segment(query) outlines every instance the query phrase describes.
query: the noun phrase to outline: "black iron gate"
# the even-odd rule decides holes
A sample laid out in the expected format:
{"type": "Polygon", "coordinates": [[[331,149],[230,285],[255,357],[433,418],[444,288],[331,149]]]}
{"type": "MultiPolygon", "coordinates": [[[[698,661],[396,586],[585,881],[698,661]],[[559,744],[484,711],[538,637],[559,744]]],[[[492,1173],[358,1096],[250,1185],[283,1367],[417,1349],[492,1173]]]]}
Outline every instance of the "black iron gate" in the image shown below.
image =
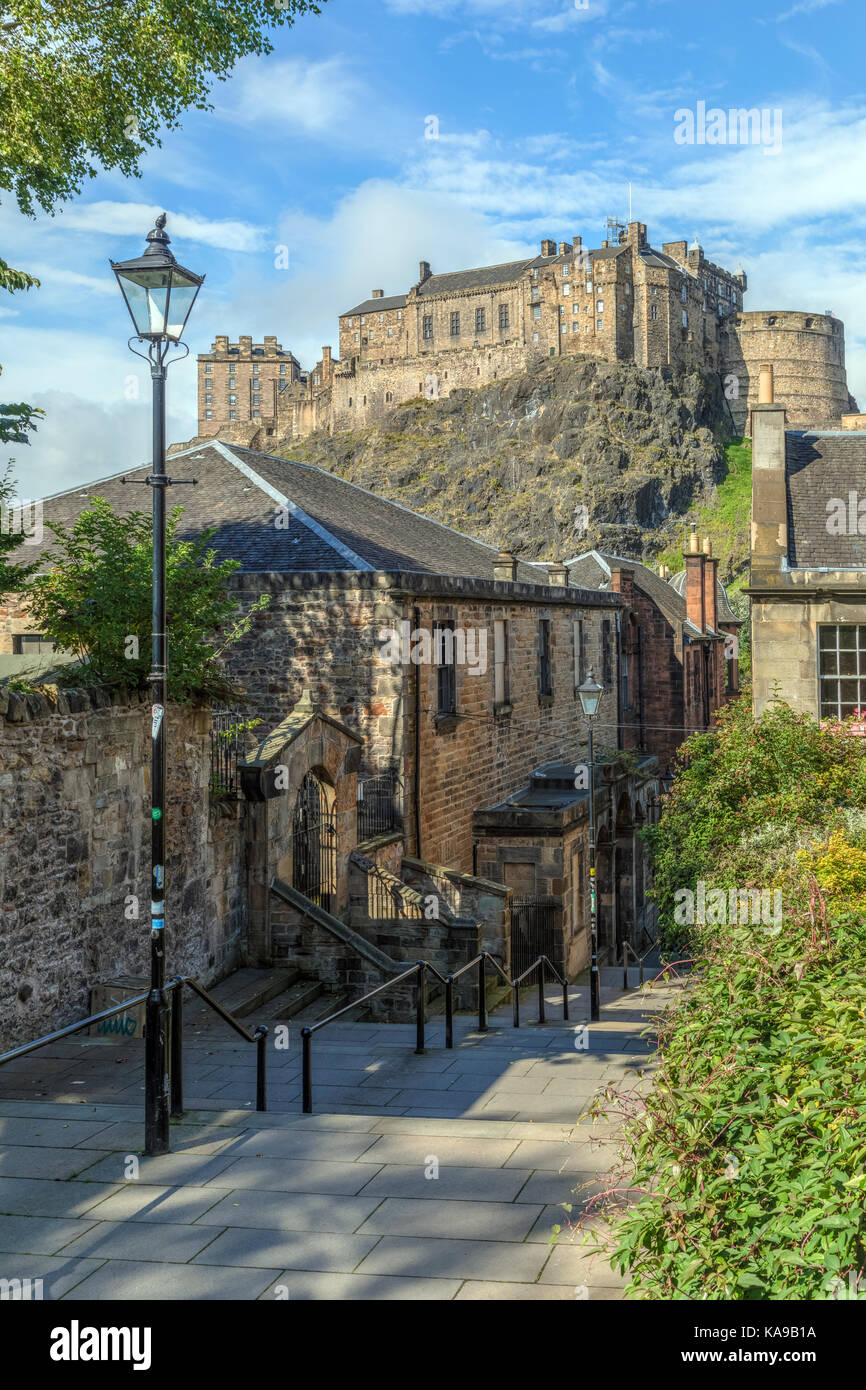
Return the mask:
{"type": "Polygon", "coordinates": [[[557,898],[512,898],[511,913],[511,968],[512,978],[519,976],[542,955],[546,956],[562,975],[564,968],[564,948],[562,926],[562,908],[557,898]]]}
{"type": "Polygon", "coordinates": [[[325,791],[322,785],[311,772],[305,776],[297,797],[293,815],[292,842],[293,886],[313,902],[330,911],[332,894],[336,885],[336,853],[337,837],[334,813],[328,809],[325,791]]]}

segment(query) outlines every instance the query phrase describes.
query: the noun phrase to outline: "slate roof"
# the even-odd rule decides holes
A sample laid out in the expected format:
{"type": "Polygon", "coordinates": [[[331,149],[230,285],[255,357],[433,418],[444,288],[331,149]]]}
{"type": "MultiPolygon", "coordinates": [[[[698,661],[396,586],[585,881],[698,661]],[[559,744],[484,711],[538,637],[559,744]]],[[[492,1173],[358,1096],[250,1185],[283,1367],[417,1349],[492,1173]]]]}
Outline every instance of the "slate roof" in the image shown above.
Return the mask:
{"type": "Polygon", "coordinates": [[[369,299],[340,315],[341,318],[348,317],[398,308],[406,307],[407,296],[403,294],[369,299]]]}
{"type": "Polygon", "coordinates": [[[866,569],[866,535],[832,534],[828,531],[828,503],[839,498],[845,505],[847,515],[848,492],[859,488],[866,473],[866,431],[817,431],[788,431],[786,435],[786,480],[788,519],[788,563],[793,568],[866,569]]]}
{"type": "Polygon", "coordinates": [[[634,583],[648,597],[652,600],[673,626],[686,622],[686,606],[684,598],[665,580],[639,561],[623,558],[604,552],[593,550],[565,563],[573,580],[583,587],[605,589],[609,587],[612,570],[626,568],[634,571],[634,583]]]}
{"type": "MultiPolygon", "coordinates": [[[[742,624],[743,620],[739,619],[730,607],[725,587],[719,579],[717,585],[717,605],[719,622],[742,624]]],[[[686,572],[684,568],[672,576],[669,582],[679,594],[684,595],[686,572]]]]}
{"type": "MultiPolygon", "coordinates": [[[[169,455],[166,468],[173,478],[199,478],[198,486],[169,489],[168,505],[184,507],[180,534],[191,536],[215,527],[212,543],[220,558],[235,558],[245,572],[338,572],[354,571],[412,572],[492,581],[497,548],[476,540],[318,468],[215,440],[169,455]],[[278,529],[274,521],[279,507],[285,524],[278,529]]],[[[69,527],[93,496],[104,497],[120,513],[152,510],[151,490],[144,482],[149,464],[43,500],[45,539],[41,547],[29,547],[28,561],[38,559],[52,544],[48,526],[53,520],[69,527]]],[[[545,571],[522,561],[518,564],[517,582],[548,585],[545,571]]]]}

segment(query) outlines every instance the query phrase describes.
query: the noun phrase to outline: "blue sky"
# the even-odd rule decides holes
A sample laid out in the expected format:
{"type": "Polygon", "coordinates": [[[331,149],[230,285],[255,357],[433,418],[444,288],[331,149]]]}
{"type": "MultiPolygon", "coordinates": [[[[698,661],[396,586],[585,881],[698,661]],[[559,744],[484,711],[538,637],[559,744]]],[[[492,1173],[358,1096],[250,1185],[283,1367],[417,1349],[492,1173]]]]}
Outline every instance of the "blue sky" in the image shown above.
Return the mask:
{"type": "Polygon", "coordinates": [[[23,219],[8,203],[0,207],[0,256],[41,276],[42,290],[0,299],[2,398],[37,402],[49,412],[31,447],[13,450],[20,494],[41,496],[146,460],[149,446],[150,390],[145,368],[125,347],[130,328],[107,261],[137,254],[157,212],[166,209],[177,259],[208,276],[187,333],[191,360],[170,370],[169,438],[182,441],[195,433],[195,354],[208,348],[215,334],[273,334],[308,367],[326,343],[338,345],[337,316],[377,287],[400,293],[416,280],[421,259],[440,272],[532,254],[542,237],[600,243],[607,214],[626,215],[631,180],[634,217],[647,223],[652,243],[698,235],[708,256],[732,267],[741,259],[750,279],[745,308],[831,309],[846,322],[849,386],[866,407],[866,101],[862,79],[864,0],[730,0],[721,6],[670,0],[570,0],[328,0],[321,14],[277,32],[271,57],[244,61],[214,93],[212,113],[192,113],[145,159],[140,180],[102,174],[54,218],[23,219]],[[781,111],[781,146],[774,154],[759,145],[682,145],[674,140],[676,112],[699,104],[781,111]],[[281,245],[289,249],[289,269],[276,267],[281,245]]]}

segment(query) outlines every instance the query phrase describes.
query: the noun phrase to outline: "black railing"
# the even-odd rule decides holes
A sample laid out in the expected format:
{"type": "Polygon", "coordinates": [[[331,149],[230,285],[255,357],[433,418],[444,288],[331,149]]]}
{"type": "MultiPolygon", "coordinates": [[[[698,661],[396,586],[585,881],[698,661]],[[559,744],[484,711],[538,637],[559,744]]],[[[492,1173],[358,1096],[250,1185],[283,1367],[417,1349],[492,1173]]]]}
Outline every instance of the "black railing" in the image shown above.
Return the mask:
{"type": "Polygon", "coordinates": [[[357,788],[357,832],[359,844],[377,835],[399,830],[403,827],[402,783],[396,771],[391,770],[383,774],[358,780],[357,788]]]}
{"type": "Polygon", "coordinates": [[[568,982],[543,955],[513,980],[490,952],[483,951],[453,974],[444,977],[430,962],[422,960],[328,1017],[302,1029],[302,1107],[304,1113],[312,1113],[312,1038],[316,1032],[387,991],[415,977],[416,1054],[423,1054],[425,1049],[426,1003],[426,977],[428,972],[445,986],[445,1046],[453,1049],[453,984],[463,975],[474,968],[477,972],[478,994],[478,1031],[487,1031],[486,978],[486,964],[490,963],[513,992],[513,1027],[520,1027],[519,988],[534,972],[538,971],[538,1023],[546,1022],[544,991],[544,970],[546,965],[563,989],[563,1020],[568,1022],[568,982]]]}
{"type": "Polygon", "coordinates": [[[241,748],[241,736],[242,716],[236,711],[213,711],[212,718],[211,743],[210,792],[222,797],[235,798],[240,795],[240,783],[238,773],[239,752],[241,748]]]}
{"type": "Polygon", "coordinates": [[[547,957],[560,972],[564,969],[564,945],[562,927],[562,908],[559,900],[551,897],[516,898],[512,901],[511,914],[511,966],[518,974],[541,955],[547,957]]]}
{"type": "MultiPolygon", "coordinates": [[[[256,1111],[267,1111],[266,1052],[267,1027],[259,1024],[251,1034],[204,989],[191,977],[176,976],[167,986],[170,1018],[169,1077],[171,1114],[175,1119],[183,1115],[183,988],[186,984],[215,1012],[248,1042],[255,1043],[257,1048],[256,1111]]],[[[112,1018],[148,1000],[149,991],[145,991],[109,1009],[93,1015],[0,1055],[0,1066],[70,1036],[83,1029],[112,1018]]]]}

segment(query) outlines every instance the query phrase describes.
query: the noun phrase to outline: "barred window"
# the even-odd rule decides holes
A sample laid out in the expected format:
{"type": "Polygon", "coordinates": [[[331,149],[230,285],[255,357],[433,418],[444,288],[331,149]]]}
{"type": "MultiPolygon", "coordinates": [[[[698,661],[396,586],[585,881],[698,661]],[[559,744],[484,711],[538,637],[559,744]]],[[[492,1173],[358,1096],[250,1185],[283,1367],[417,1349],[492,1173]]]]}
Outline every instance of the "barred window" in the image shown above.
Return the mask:
{"type": "Polygon", "coordinates": [[[866,625],[819,625],[819,657],[820,713],[822,718],[843,719],[866,709],[866,625]]]}

